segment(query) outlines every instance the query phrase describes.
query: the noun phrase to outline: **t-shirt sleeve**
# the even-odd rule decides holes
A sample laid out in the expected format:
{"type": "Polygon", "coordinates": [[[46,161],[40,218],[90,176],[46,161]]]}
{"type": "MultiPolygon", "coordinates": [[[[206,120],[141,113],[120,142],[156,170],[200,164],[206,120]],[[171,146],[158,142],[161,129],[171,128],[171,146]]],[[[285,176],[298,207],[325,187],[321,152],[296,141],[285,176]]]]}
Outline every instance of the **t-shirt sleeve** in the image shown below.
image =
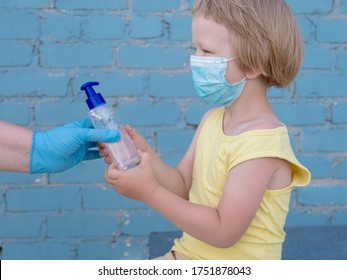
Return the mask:
{"type": "Polygon", "coordinates": [[[292,171],[292,179],[291,186],[305,186],[309,184],[311,177],[309,170],[298,161],[291,147],[288,134],[283,132],[278,134],[270,133],[266,133],[266,129],[263,133],[258,133],[247,135],[238,139],[238,140],[231,144],[225,150],[227,159],[227,164],[226,168],[230,170],[237,165],[249,160],[265,157],[274,157],[286,160],[291,163],[292,171]]]}

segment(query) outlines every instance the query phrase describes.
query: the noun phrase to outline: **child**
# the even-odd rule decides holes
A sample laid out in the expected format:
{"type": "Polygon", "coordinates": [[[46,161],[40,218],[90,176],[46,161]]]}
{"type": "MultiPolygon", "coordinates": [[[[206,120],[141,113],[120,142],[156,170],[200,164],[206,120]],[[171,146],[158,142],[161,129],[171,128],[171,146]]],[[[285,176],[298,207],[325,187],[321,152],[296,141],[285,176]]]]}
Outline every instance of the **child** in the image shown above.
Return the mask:
{"type": "MultiPolygon", "coordinates": [[[[175,241],[171,251],[160,259],[280,259],[285,234],[283,230],[288,210],[292,186],[306,186],[310,180],[310,172],[299,163],[291,149],[287,129],[274,114],[266,97],[266,91],[269,86],[285,87],[293,81],[299,69],[303,54],[303,44],[293,15],[283,0],[197,0],[193,10],[192,35],[196,53],[191,58],[192,77],[198,96],[218,106],[205,114],[185,155],[175,169],[162,162],[149,145],[133,128],[127,126],[127,130],[140,152],[142,162],[135,168],[125,171],[116,170],[113,164],[106,170],[105,177],[109,184],[120,194],[143,202],[158,211],[183,231],[183,236],[175,241]]],[[[108,153],[103,149],[99,152],[104,156],[108,153]]]]}

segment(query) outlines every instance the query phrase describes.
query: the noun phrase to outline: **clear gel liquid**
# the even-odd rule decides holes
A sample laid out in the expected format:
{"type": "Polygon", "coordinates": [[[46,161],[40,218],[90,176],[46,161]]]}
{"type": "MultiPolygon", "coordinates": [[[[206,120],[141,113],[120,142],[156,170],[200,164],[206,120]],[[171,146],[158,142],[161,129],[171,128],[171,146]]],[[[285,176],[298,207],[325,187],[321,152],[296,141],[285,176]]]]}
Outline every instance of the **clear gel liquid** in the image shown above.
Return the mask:
{"type": "Polygon", "coordinates": [[[95,128],[104,129],[118,130],[121,135],[121,139],[117,142],[111,143],[105,143],[106,146],[110,154],[118,169],[126,170],[135,166],[140,162],[140,158],[138,154],[135,146],[129,136],[125,130],[123,125],[115,115],[112,109],[110,109],[107,105],[103,105],[97,107],[90,111],[90,117],[93,124],[95,128]]]}

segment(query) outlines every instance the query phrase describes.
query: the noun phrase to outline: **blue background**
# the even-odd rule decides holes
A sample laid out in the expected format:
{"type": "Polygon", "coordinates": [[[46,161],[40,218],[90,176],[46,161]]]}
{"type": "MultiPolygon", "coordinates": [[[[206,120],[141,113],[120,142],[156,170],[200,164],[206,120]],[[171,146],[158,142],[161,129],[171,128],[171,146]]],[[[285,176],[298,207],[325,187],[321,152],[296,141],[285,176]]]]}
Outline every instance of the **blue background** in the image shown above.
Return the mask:
{"type": "MultiPolygon", "coordinates": [[[[136,127],[159,152],[162,158],[172,166],[178,162],[189,144],[199,120],[208,107],[196,98],[191,81],[188,59],[191,52],[191,8],[194,0],[29,0],[1,0],[0,5],[0,119],[38,130],[44,130],[86,117],[88,112],[84,97],[78,88],[86,81],[95,80],[101,83],[97,89],[116,108],[123,123],[129,123],[136,127]]],[[[103,177],[106,164],[100,160],[84,163],[64,173],[35,175],[1,172],[0,177],[0,231],[1,259],[147,259],[149,252],[148,244],[149,234],[154,231],[169,231],[177,228],[143,204],[117,195],[106,183],[103,177]]],[[[313,179],[309,187],[294,190],[286,226],[316,226],[347,225],[347,21],[347,0],[287,0],[297,18],[305,43],[305,59],[296,81],[286,90],[271,89],[269,96],[274,109],[282,121],[288,126],[293,147],[299,159],[311,170],[313,179]]]]}

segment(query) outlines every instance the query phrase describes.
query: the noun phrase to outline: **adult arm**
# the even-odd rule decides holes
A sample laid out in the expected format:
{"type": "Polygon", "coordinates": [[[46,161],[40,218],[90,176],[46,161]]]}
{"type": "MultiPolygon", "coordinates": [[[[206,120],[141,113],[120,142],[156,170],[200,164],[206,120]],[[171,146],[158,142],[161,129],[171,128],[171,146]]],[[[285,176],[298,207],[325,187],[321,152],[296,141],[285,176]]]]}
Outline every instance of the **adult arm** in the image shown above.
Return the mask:
{"type": "Polygon", "coordinates": [[[19,126],[9,123],[0,120],[0,171],[7,171],[26,172],[26,173],[30,172],[30,156],[31,152],[32,140],[33,131],[24,127],[19,126]]]}
{"type": "Polygon", "coordinates": [[[0,138],[0,170],[4,171],[8,171],[38,173],[55,173],[64,171],[80,163],[81,161],[94,159],[100,157],[99,153],[95,148],[97,142],[115,142],[120,139],[120,135],[118,131],[93,129],[91,121],[87,118],[84,120],[73,122],[63,126],[54,128],[44,132],[34,132],[26,128],[1,121],[0,126],[1,131],[0,138]]]}

